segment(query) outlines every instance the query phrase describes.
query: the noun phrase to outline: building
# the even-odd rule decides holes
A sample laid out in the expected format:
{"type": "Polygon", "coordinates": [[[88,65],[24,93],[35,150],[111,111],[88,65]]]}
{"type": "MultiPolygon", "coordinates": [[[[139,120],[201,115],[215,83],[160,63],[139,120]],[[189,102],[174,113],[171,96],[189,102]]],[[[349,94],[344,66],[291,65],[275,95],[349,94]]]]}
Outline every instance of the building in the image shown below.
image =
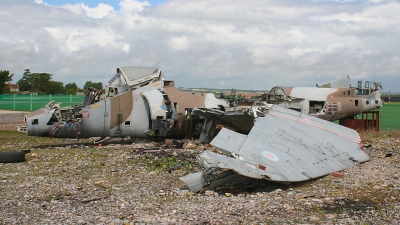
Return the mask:
{"type": "Polygon", "coordinates": [[[8,86],[10,90],[10,92],[19,92],[19,85],[17,84],[13,84],[9,82],[8,83],[7,81],[6,86],[8,86]]]}

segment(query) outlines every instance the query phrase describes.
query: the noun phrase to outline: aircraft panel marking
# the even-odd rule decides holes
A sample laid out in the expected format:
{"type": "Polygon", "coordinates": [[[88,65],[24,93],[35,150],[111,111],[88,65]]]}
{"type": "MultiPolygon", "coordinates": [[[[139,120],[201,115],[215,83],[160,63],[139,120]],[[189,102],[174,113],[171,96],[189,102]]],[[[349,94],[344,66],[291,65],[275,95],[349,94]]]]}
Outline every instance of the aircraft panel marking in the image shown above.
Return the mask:
{"type": "Polygon", "coordinates": [[[263,156],[272,161],[279,161],[279,157],[273,153],[268,151],[263,151],[262,154],[263,156]]]}

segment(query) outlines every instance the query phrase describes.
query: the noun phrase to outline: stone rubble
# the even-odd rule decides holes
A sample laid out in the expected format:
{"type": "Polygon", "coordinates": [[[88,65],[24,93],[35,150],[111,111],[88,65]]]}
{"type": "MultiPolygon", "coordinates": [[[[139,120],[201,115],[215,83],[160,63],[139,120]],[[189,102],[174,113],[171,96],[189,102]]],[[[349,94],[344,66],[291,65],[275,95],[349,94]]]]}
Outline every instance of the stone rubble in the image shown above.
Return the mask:
{"type": "Polygon", "coordinates": [[[400,156],[398,134],[384,138],[376,137],[365,150],[371,157],[370,161],[342,171],[335,175],[330,175],[314,180],[286,185],[243,177],[221,187],[196,193],[190,192],[179,179],[184,174],[201,170],[194,157],[203,149],[213,147],[200,145],[194,141],[173,149],[174,143],[164,147],[158,143],[138,143],[122,144],[105,142],[100,146],[78,142],[51,146],[30,146],[31,152],[26,154],[26,162],[0,164],[0,224],[106,224],[110,225],[135,224],[365,224],[400,224],[400,156]]]}

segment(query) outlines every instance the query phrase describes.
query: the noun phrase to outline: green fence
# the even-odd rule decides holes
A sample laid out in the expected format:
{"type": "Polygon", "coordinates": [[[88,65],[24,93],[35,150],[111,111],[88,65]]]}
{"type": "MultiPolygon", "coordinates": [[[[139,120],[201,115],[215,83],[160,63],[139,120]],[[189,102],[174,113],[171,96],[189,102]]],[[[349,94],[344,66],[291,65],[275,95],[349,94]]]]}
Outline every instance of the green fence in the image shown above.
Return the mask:
{"type": "MultiPolygon", "coordinates": [[[[61,103],[61,107],[68,106],[72,104],[76,105],[83,103],[84,96],[68,95],[0,95],[0,109],[22,111],[33,111],[43,107],[48,103],[53,100],[58,103],[61,103]]],[[[380,125],[380,130],[385,131],[396,130],[400,130],[400,103],[387,102],[379,109],[380,125]]],[[[357,117],[360,118],[360,116],[357,117]]]]}
{"type": "Polygon", "coordinates": [[[58,103],[61,103],[61,107],[70,106],[68,105],[74,104],[74,105],[83,103],[84,96],[78,95],[80,96],[72,95],[17,95],[0,95],[0,109],[6,110],[27,111],[33,111],[43,107],[48,103],[53,100],[58,103]]]}
{"type": "Polygon", "coordinates": [[[378,128],[382,131],[400,130],[400,103],[391,102],[387,102],[383,104],[383,105],[379,110],[380,127],[378,128]]]}

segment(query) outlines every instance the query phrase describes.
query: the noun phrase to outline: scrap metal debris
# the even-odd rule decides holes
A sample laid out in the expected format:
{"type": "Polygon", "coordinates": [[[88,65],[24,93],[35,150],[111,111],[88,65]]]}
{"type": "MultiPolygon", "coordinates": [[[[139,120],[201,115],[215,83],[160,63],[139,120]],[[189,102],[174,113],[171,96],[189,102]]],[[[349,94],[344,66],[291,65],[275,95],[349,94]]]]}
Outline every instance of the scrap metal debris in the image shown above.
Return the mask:
{"type": "MultiPolygon", "coordinates": [[[[343,170],[369,160],[369,156],[361,149],[362,144],[358,133],[354,130],[314,117],[278,106],[266,104],[263,109],[263,115],[253,114],[258,115],[250,132],[246,135],[224,128],[212,140],[210,144],[219,149],[222,153],[217,153],[207,150],[198,155],[198,160],[205,167],[204,171],[186,175],[179,179],[186,183],[191,191],[196,192],[207,186],[211,189],[237,178],[243,176],[285,183],[296,182],[317,178],[334,172],[343,170]]],[[[218,116],[213,112],[203,112],[211,118],[216,117],[218,121],[230,121],[230,115],[218,116]]]]}

